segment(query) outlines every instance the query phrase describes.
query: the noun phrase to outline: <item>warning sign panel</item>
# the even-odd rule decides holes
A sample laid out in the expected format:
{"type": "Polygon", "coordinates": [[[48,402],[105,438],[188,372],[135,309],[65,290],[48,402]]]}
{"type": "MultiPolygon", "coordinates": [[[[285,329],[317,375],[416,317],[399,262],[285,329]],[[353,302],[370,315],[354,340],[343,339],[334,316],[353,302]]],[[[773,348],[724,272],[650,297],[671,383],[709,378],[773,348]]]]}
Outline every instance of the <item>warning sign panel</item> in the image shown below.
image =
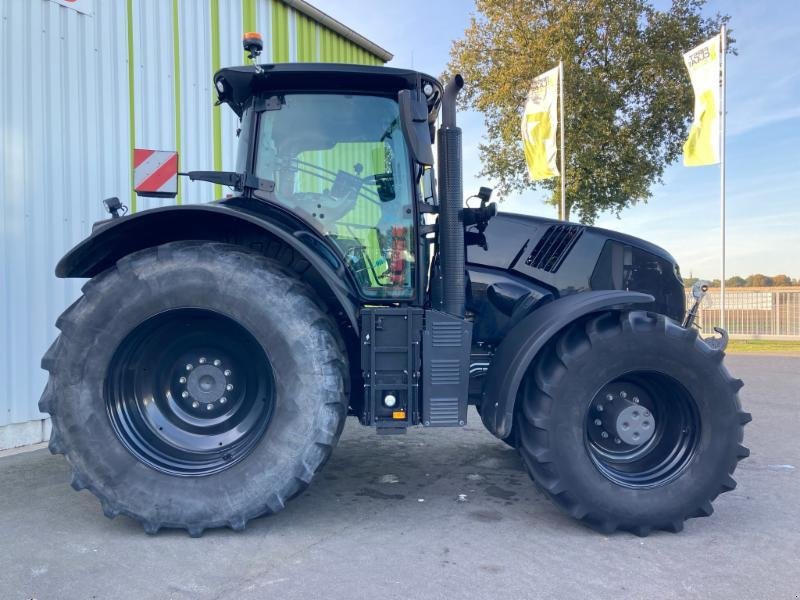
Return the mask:
{"type": "Polygon", "coordinates": [[[148,149],[135,149],[133,158],[134,174],[134,191],[141,196],[174,197],[177,193],[178,161],[178,153],[173,151],[160,151],[148,149]]]}

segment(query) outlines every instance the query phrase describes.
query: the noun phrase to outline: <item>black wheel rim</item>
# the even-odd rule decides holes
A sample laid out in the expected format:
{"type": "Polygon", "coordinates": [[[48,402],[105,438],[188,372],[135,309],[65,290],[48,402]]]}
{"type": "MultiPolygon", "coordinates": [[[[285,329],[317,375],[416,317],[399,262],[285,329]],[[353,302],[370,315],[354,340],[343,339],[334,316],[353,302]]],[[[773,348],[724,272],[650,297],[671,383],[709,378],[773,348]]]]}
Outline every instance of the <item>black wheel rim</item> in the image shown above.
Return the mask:
{"type": "Polygon", "coordinates": [[[105,397],[108,414],[117,437],[138,460],[159,471],[180,476],[199,476],[212,474],[233,466],[252,451],[266,431],[274,407],[274,380],[272,368],[264,351],[249,331],[232,319],[213,311],[183,307],[165,312],[140,323],[123,341],[114,354],[109,366],[105,397]]]}
{"type": "Polygon", "coordinates": [[[608,383],[595,395],[586,414],[585,441],[588,453],[600,472],[612,482],[625,487],[646,488],[664,485],[678,477],[691,461],[696,451],[700,433],[700,417],[695,401],[686,389],[674,379],[664,374],[655,372],[635,372],[627,374],[608,383]]]}

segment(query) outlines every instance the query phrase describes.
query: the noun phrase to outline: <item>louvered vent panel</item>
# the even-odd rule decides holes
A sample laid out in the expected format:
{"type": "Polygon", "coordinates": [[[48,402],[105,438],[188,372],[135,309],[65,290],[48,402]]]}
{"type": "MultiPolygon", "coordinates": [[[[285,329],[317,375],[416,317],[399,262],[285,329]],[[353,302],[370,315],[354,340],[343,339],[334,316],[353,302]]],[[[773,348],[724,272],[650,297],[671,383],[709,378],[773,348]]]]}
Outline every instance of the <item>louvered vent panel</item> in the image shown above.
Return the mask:
{"type": "Polygon", "coordinates": [[[442,425],[451,425],[455,422],[459,422],[459,402],[458,398],[453,397],[451,398],[439,398],[434,406],[430,407],[429,422],[431,426],[442,425]]]}
{"type": "Polygon", "coordinates": [[[552,273],[557,271],[583,232],[584,228],[578,225],[564,224],[550,226],[531,252],[525,262],[526,265],[552,273]]]}
{"type": "Polygon", "coordinates": [[[432,342],[434,347],[457,347],[461,345],[462,341],[462,324],[459,322],[432,322],[432,342]]]}

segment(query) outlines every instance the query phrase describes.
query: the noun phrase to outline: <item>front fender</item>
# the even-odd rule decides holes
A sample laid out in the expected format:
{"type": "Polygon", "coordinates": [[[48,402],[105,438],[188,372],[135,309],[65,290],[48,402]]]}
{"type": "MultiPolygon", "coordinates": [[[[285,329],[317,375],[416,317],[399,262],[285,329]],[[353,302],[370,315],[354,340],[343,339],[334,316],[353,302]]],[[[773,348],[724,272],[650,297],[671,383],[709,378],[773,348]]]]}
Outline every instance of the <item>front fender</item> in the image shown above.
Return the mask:
{"type": "Polygon", "coordinates": [[[63,278],[74,278],[92,277],[112,266],[121,258],[139,250],[178,240],[196,240],[227,241],[238,236],[255,235],[269,238],[290,247],[307,261],[337,301],[357,333],[358,329],[357,309],[358,302],[350,285],[346,268],[336,255],[317,234],[276,210],[274,215],[267,209],[255,212],[231,203],[169,206],[143,211],[130,216],[109,220],[96,225],[91,235],[69,251],[56,265],[56,276],[63,278]]]}
{"type": "Polygon", "coordinates": [[[510,435],[518,388],[530,364],[537,354],[554,335],[576,319],[598,311],[654,301],[652,296],[636,292],[611,290],[578,293],[563,297],[536,310],[517,324],[498,346],[487,374],[481,400],[481,417],[486,428],[501,440],[510,435]]]}

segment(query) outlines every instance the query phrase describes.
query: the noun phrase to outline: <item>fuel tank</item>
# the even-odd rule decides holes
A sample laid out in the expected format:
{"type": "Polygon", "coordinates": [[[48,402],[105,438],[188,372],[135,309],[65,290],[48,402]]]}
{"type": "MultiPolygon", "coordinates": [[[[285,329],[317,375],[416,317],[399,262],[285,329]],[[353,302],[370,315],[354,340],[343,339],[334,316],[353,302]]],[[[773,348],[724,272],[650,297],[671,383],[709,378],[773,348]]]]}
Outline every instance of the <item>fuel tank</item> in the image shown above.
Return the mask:
{"type": "Polygon", "coordinates": [[[681,321],[685,311],[684,289],[678,266],[674,258],[663,249],[642,239],[609,230],[539,217],[500,212],[489,221],[485,231],[486,249],[473,245],[468,247],[467,266],[471,284],[471,301],[475,309],[488,300],[503,313],[519,311],[520,302],[529,304],[527,311],[538,302],[592,290],[629,290],[651,294],[655,299],[654,303],[642,307],[681,321]],[[520,288],[529,288],[525,302],[516,295],[526,296],[520,288]]]}

